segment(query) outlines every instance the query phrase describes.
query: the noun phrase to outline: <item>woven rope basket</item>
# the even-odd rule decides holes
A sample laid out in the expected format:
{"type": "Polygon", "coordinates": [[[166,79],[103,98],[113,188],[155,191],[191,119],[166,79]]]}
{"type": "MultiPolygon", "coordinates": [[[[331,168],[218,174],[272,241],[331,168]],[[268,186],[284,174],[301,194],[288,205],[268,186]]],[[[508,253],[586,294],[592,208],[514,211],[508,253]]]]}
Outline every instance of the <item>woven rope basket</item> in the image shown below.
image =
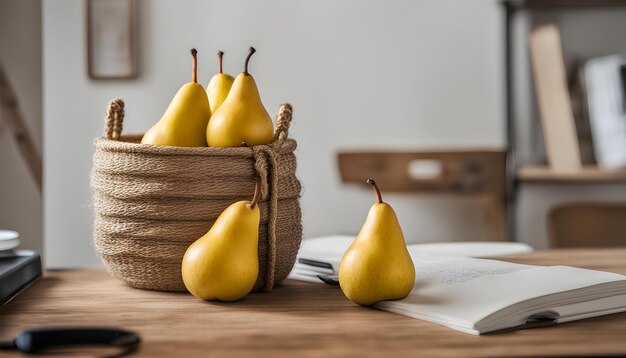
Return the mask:
{"type": "Polygon", "coordinates": [[[108,271],[115,277],[136,288],[169,291],[186,291],[181,274],[182,258],[188,246],[208,231],[223,210],[235,201],[251,199],[257,176],[261,182],[259,245],[259,275],[253,291],[269,291],[285,279],[293,266],[302,236],[301,213],[299,202],[301,185],[296,176],[295,140],[287,138],[292,111],[289,103],[280,106],[273,143],[268,145],[234,148],[157,146],[140,144],[141,135],[121,135],[124,113],[124,101],[115,98],[109,105],[104,136],[95,140],[95,150],[91,180],[95,215],[94,228],[94,245],[108,271]]]}

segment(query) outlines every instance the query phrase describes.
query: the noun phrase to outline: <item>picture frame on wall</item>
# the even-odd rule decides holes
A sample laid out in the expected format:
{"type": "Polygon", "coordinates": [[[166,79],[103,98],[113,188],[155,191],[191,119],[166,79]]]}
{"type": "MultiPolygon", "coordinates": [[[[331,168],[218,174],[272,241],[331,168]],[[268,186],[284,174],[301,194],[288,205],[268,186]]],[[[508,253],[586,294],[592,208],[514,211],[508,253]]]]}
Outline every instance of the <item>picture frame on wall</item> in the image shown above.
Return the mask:
{"type": "Polygon", "coordinates": [[[137,77],[138,72],[137,65],[137,54],[136,45],[137,41],[136,26],[136,0],[87,0],[87,48],[88,74],[91,79],[129,79],[137,77]]]}

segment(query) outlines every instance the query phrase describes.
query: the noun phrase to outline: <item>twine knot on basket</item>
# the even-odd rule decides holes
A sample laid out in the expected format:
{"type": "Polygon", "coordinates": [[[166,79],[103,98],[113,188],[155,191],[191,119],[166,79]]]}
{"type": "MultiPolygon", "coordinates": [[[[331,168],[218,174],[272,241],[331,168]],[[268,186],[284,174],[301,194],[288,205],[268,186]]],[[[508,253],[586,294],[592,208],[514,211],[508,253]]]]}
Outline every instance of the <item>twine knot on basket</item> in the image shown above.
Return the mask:
{"type": "Polygon", "coordinates": [[[261,185],[259,243],[259,276],[254,290],[269,291],[285,278],[293,266],[302,235],[301,212],[299,201],[301,185],[295,175],[296,165],[295,151],[297,144],[288,135],[293,110],[290,104],[282,104],[277,115],[273,142],[267,145],[231,148],[199,147],[171,147],[140,144],[142,135],[122,135],[125,103],[120,99],[114,99],[108,104],[104,137],[95,140],[94,163],[91,180],[95,212],[94,233],[95,246],[110,273],[133,287],[171,291],[185,291],[180,270],[183,255],[188,246],[208,231],[219,214],[229,205],[238,200],[249,200],[254,190],[256,176],[260,177],[261,185]]]}

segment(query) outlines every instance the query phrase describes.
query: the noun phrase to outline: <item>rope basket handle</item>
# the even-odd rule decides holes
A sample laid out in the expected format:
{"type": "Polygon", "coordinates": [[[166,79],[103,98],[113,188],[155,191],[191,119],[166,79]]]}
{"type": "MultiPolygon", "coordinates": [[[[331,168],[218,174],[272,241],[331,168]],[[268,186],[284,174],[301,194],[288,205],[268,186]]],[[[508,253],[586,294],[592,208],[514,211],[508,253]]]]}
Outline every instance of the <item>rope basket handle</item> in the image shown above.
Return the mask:
{"type": "Polygon", "coordinates": [[[293,110],[292,106],[288,103],[284,103],[280,105],[276,120],[276,126],[272,142],[280,141],[281,142],[287,139],[290,125],[292,120],[293,110]]]}
{"type": "Polygon", "coordinates": [[[124,108],[125,104],[122,98],[115,98],[109,102],[106,115],[105,120],[104,136],[108,139],[119,140],[123,127],[123,122],[125,113],[124,108]]]}

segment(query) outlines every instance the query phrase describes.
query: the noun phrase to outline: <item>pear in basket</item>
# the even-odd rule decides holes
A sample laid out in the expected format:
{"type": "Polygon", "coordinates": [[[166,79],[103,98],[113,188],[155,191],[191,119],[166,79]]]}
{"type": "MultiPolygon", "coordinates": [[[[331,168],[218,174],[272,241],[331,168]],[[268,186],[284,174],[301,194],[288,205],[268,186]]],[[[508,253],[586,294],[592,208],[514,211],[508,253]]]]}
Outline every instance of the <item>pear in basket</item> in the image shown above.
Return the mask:
{"type": "Polygon", "coordinates": [[[373,187],[377,197],[377,201],[370,209],[365,222],[356,239],[345,253],[341,261],[338,275],[340,287],[347,298],[358,304],[367,306],[382,300],[395,300],[404,298],[409,294],[414,286],[415,274],[415,268],[406,246],[403,233],[393,208],[388,204],[383,202],[379,189],[373,179],[368,179],[367,183],[373,187]]]}
{"type": "Polygon", "coordinates": [[[211,78],[206,90],[209,101],[211,113],[213,114],[221,105],[226,99],[234,81],[232,76],[223,73],[222,59],[224,54],[221,50],[217,53],[218,57],[218,73],[211,78]]]}
{"type": "Polygon", "coordinates": [[[180,88],[171,102],[160,120],[146,132],[141,141],[142,144],[148,144],[166,146],[197,147],[207,147],[205,135],[206,127],[210,118],[210,107],[206,92],[201,84],[197,83],[197,65],[196,50],[192,48],[191,52],[193,60],[192,73],[192,82],[187,83],[180,88]]]}
{"type": "Polygon", "coordinates": [[[244,142],[251,146],[271,143],[273,135],[273,125],[272,120],[262,103],[255,80],[248,72],[248,64],[251,56],[255,53],[255,49],[251,47],[245,61],[243,72],[236,77],[226,99],[218,109],[214,112],[206,130],[206,139],[210,147],[239,147],[244,142]]]}
{"type": "Polygon", "coordinates": [[[236,301],[246,296],[252,289],[257,279],[259,270],[258,251],[260,212],[257,204],[260,196],[260,183],[258,179],[252,201],[240,201],[232,204],[223,211],[207,233],[189,246],[184,255],[181,268],[183,281],[190,293],[199,298],[205,300],[236,301]]]}

